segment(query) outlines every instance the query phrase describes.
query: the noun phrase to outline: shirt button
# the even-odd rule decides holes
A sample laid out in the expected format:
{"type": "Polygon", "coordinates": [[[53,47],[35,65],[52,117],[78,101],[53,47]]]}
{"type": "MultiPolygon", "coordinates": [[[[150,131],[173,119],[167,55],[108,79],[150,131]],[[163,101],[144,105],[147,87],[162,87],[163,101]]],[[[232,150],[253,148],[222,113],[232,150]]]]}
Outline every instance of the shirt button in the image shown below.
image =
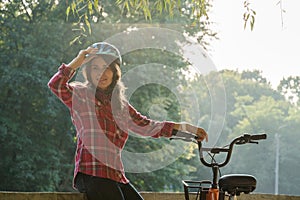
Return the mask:
{"type": "Polygon", "coordinates": [[[122,174],[120,172],[119,174],[119,178],[121,179],[122,178],[122,174]]]}
{"type": "Polygon", "coordinates": [[[122,177],[122,173],[121,173],[117,171],[116,174],[116,175],[120,180],[122,177]]]}
{"type": "Polygon", "coordinates": [[[116,137],[119,138],[120,138],[121,134],[120,136],[120,132],[117,128],[116,133],[116,137]]]}

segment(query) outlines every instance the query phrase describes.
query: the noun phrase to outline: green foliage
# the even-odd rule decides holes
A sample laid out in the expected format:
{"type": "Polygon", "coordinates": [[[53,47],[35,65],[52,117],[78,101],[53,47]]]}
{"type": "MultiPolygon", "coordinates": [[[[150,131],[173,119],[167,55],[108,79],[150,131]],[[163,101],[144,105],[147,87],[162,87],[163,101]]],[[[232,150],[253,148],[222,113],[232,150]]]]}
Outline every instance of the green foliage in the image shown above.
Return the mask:
{"type": "Polygon", "coordinates": [[[244,29],[246,29],[248,23],[250,23],[250,27],[252,31],[253,30],[255,22],[256,11],[254,10],[250,7],[250,3],[249,0],[245,0],[244,3],[245,12],[243,16],[244,24],[244,29]]]}
{"type": "Polygon", "coordinates": [[[149,1],[121,0],[112,1],[108,0],[101,1],[79,0],[71,0],[66,12],[69,17],[73,16],[71,22],[74,22],[74,28],[77,32],[76,36],[73,39],[72,43],[77,42],[81,43],[87,36],[92,34],[92,32],[96,32],[93,28],[93,24],[103,23],[107,23],[116,25],[121,24],[150,24],[158,26],[171,26],[180,32],[184,31],[191,36],[194,36],[205,48],[209,46],[209,39],[216,38],[216,34],[210,27],[211,23],[208,14],[208,12],[211,6],[210,0],[198,1],[192,0],[186,1],[164,0],[149,1]]]}
{"type": "Polygon", "coordinates": [[[1,138],[0,136],[1,167],[0,174],[2,181],[0,185],[0,190],[35,191],[58,191],[71,189],[72,173],[74,144],[72,136],[73,132],[66,108],[52,95],[47,87],[47,83],[51,75],[56,71],[55,67],[60,63],[60,59],[66,59],[70,55],[66,52],[68,45],[68,41],[72,37],[66,38],[65,35],[70,27],[64,27],[60,12],[64,7],[57,7],[53,1],[36,3],[32,2],[26,4],[22,1],[13,3],[2,5],[1,24],[1,65],[0,72],[1,82],[0,111],[1,109],[0,124],[1,138]],[[54,15],[57,21],[52,20],[54,15]]]}
{"type": "Polygon", "coordinates": [[[281,94],[285,95],[290,102],[295,104],[299,106],[300,104],[300,76],[291,76],[287,78],[283,78],[283,80],[281,80],[279,85],[277,89],[281,92],[281,94]]]}
{"type": "MultiPolygon", "coordinates": [[[[275,134],[279,134],[280,140],[279,189],[280,194],[288,194],[299,195],[296,188],[300,180],[296,177],[292,177],[291,168],[300,168],[299,163],[296,164],[299,141],[297,135],[299,127],[299,109],[285,100],[284,96],[280,95],[279,91],[274,91],[258,71],[248,72],[250,71],[239,73],[235,71],[225,70],[219,73],[222,75],[226,91],[226,110],[227,114],[226,119],[222,133],[219,138],[217,145],[223,146],[229,142],[235,137],[244,133],[267,133],[268,137],[267,141],[263,141],[258,145],[253,145],[237,146],[234,151],[230,164],[221,170],[222,174],[235,173],[245,173],[255,175],[258,181],[256,192],[265,193],[274,193],[276,144],[275,139],[275,134]]],[[[197,90],[199,96],[205,100],[201,104],[201,108],[205,110],[207,116],[202,118],[210,118],[208,110],[210,105],[207,103],[210,97],[209,92],[204,86],[202,90],[197,90]]],[[[191,173],[191,179],[204,179],[211,178],[209,170],[200,166],[195,173],[191,173]]],[[[217,88],[219,85],[215,80],[216,73],[212,73],[206,77],[206,84],[215,83],[217,88]]],[[[194,166],[200,165],[199,160],[194,166]]]]}

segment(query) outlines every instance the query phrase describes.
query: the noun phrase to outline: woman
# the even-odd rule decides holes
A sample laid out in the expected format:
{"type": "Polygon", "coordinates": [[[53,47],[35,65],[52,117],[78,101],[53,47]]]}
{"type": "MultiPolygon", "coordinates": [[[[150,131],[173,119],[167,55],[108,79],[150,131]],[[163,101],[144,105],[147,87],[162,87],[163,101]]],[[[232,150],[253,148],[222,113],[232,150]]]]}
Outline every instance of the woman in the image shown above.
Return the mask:
{"type": "Polygon", "coordinates": [[[170,137],[177,134],[184,134],[189,137],[197,136],[200,141],[207,140],[208,136],[204,129],[186,123],[162,122],[152,120],[142,115],[134,109],[126,99],[124,95],[124,86],[121,80],[121,57],[117,48],[110,44],[103,42],[94,44],[86,49],[80,51],[78,55],[68,64],[62,64],[59,68],[58,72],[52,77],[48,84],[52,92],[69,108],[74,126],[76,127],[77,135],[77,146],[75,158],[74,183],[74,187],[81,192],[85,192],[89,200],[139,200],[143,199],[126,178],[124,168],[121,159],[121,152],[127,140],[129,130],[144,136],[150,136],[155,138],[162,137],[170,137]],[[83,66],[83,74],[86,81],[85,83],[74,82],[68,83],[80,66],[83,66]],[[187,133],[178,132],[178,130],[186,132],[187,133]]]}

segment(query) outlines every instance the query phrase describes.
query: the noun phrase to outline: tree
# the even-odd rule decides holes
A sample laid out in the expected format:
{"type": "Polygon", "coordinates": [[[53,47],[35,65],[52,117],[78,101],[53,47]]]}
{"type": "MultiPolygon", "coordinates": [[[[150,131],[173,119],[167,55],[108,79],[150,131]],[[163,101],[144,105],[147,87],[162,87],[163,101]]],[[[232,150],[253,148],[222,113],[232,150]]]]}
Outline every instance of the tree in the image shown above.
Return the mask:
{"type": "MultiPolygon", "coordinates": [[[[289,186],[299,184],[299,179],[296,177],[292,177],[291,168],[299,166],[299,164],[295,163],[298,158],[296,154],[298,150],[297,140],[295,134],[297,134],[297,126],[299,129],[299,110],[294,106],[285,100],[283,95],[278,91],[273,90],[265,81],[261,82],[256,80],[265,80],[257,71],[250,72],[251,75],[246,78],[245,73],[249,75],[249,72],[244,72],[239,73],[236,71],[225,70],[220,72],[226,92],[226,119],[220,136],[216,145],[225,145],[235,137],[244,133],[266,133],[268,136],[267,140],[261,141],[259,145],[251,145],[235,146],[230,164],[221,170],[222,175],[230,173],[245,173],[254,175],[258,181],[256,192],[265,193],[274,193],[275,172],[275,159],[276,151],[275,134],[277,133],[280,137],[279,193],[284,194],[292,194],[297,195],[296,189],[289,186]],[[252,78],[253,75],[259,78],[252,78]]],[[[203,118],[209,119],[211,114],[209,111],[211,106],[211,99],[209,87],[198,87],[197,94],[202,101],[199,106],[204,112],[203,118]]],[[[199,167],[199,160],[196,159],[194,163],[190,159],[191,165],[198,168],[195,172],[189,174],[197,180],[206,179],[211,178],[211,172],[207,168],[199,167]]],[[[213,84],[217,87],[221,87],[220,81],[216,82],[217,73],[210,73],[205,79],[205,84],[213,84]]],[[[198,80],[193,83],[194,87],[200,81],[198,80]]],[[[207,121],[203,124],[208,124],[211,122],[207,121]]],[[[210,131],[209,134],[215,134],[210,131]]]]}
{"type": "Polygon", "coordinates": [[[251,80],[256,82],[258,83],[265,84],[267,83],[267,79],[262,76],[261,73],[263,72],[256,70],[252,71],[246,70],[248,71],[243,71],[241,74],[241,79],[247,80],[251,80]]]}
{"type": "Polygon", "coordinates": [[[211,5],[209,0],[199,1],[192,0],[186,1],[166,1],[168,0],[146,1],[118,0],[114,1],[88,1],[75,0],[71,1],[67,10],[67,15],[74,17],[73,19],[78,21],[75,24],[77,31],[78,29],[77,37],[74,38],[73,42],[80,41],[87,35],[87,31],[91,35],[93,25],[91,24],[108,23],[120,24],[124,23],[132,25],[145,23],[148,24],[165,26],[172,25],[177,25],[171,27],[181,32],[184,31],[197,39],[204,47],[208,47],[210,38],[216,38],[216,33],[211,30],[210,25],[211,23],[208,14],[209,9],[211,5]]]}
{"type": "Polygon", "coordinates": [[[277,89],[282,93],[280,94],[282,94],[287,97],[287,99],[291,102],[299,105],[300,103],[300,76],[291,76],[287,78],[283,78],[283,80],[281,80],[279,85],[277,89]]]}
{"type": "MultiPolygon", "coordinates": [[[[295,152],[297,151],[297,147],[293,145],[294,142],[289,141],[296,132],[292,127],[296,125],[298,120],[291,120],[291,112],[292,110],[296,111],[294,107],[287,102],[283,101],[276,101],[271,97],[263,97],[258,101],[250,105],[245,105],[244,108],[247,114],[239,122],[234,130],[235,135],[239,132],[261,133],[262,132],[267,133],[268,137],[266,141],[262,141],[258,146],[248,145],[248,148],[240,147],[233,161],[241,163],[230,167],[232,171],[238,171],[242,173],[246,172],[255,175],[258,179],[258,187],[257,192],[274,193],[274,184],[269,184],[275,182],[275,166],[276,148],[275,135],[277,134],[281,137],[280,144],[280,150],[281,154],[280,159],[280,175],[279,180],[283,179],[287,181],[285,174],[289,174],[288,170],[289,166],[297,166],[290,157],[295,157],[295,152]],[[290,150],[286,151],[285,145],[290,146],[290,150]],[[242,158],[246,158],[254,162],[247,162],[242,158]],[[257,165],[260,165],[259,171],[257,165]],[[256,162],[260,160],[264,162],[256,162]],[[290,127],[288,126],[294,124],[290,127]]],[[[280,182],[280,186],[281,194],[295,194],[291,188],[283,183],[285,182],[280,182]]],[[[289,182],[297,183],[299,181],[289,175],[289,182]]]]}
{"type": "Polygon", "coordinates": [[[0,110],[1,108],[0,125],[1,136],[0,140],[1,162],[0,175],[3,181],[0,185],[1,190],[36,191],[48,191],[71,190],[71,178],[70,170],[72,165],[74,143],[72,134],[75,130],[72,130],[70,120],[66,118],[67,110],[50,92],[47,87],[47,83],[50,77],[56,70],[53,66],[57,66],[61,59],[66,60],[71,54],[66,52],[70,38],[66,37],[70,27],[62,23],[64,18],[61,11],[67,7],[59,7],[53,1],[33,2],[18,1],[20,2],[1,3],[1,13],[0,17],[1,29],[1,66],[0,71],[1,83],[0,110]]]}

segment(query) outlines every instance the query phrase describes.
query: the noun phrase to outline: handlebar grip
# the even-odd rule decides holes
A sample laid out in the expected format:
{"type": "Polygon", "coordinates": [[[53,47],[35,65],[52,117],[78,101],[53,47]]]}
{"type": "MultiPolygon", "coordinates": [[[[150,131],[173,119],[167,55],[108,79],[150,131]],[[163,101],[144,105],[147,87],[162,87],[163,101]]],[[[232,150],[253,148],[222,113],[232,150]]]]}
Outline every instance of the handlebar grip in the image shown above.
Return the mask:
{"type": "Polygon", "coordinates": [[[266,139],[267,138],[267,134],[259,134],[255,135],[251,135],[250,138],[252,140],[259,140],[266,139]]]}
{"type": "Polygon", "coordinates": [[[227,148],[211,148],[210,152],[214,154],[217,154],[223,152],[227,152],[230,150],[227,148]]]}

